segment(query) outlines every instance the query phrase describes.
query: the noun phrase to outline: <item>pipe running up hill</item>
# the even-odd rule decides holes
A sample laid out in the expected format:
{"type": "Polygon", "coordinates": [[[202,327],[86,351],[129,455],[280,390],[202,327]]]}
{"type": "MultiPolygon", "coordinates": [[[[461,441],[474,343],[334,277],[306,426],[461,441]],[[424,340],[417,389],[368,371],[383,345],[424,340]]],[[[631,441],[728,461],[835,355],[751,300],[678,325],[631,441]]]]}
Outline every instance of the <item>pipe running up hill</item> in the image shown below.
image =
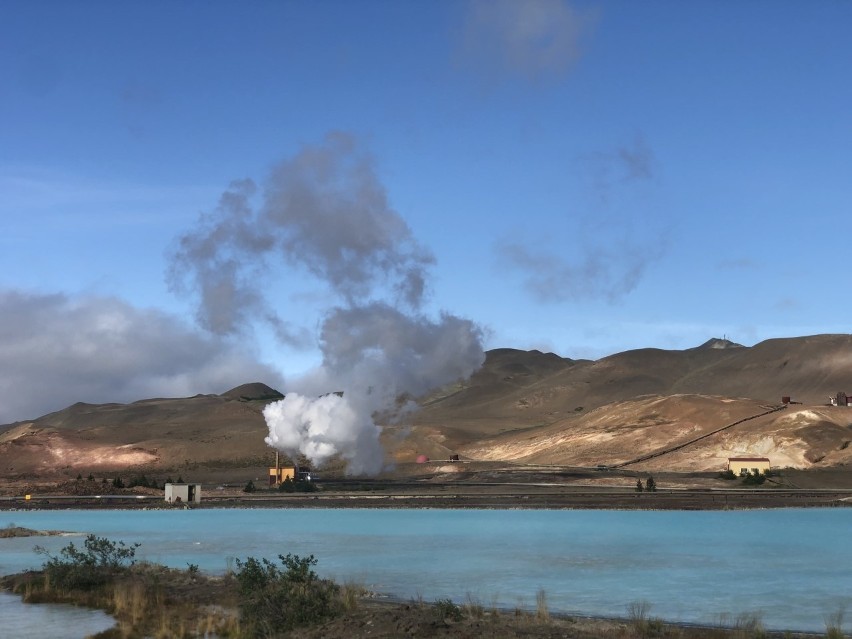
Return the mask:
{"type": "Polygon", "coordinates": [[[617,469],[652,459],[680,450],[709,437],[729,429],[742,423],[768,415],[785,409],[787,405],[780,405],[761,413],[740,419],[732,423],[683,443],[650,453],[628,461],[607,466],[611,469],[617,469]]]}

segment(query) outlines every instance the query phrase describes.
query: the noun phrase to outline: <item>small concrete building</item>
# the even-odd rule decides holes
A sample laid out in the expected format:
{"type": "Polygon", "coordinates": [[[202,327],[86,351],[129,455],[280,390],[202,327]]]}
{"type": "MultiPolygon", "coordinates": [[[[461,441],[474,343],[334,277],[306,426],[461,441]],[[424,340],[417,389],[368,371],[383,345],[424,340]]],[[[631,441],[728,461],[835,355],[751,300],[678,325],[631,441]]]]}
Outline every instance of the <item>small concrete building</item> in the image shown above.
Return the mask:
{"type": "Polygon", "coordinates": [[[751,473],[756,474],[767,474],[771,469],[769,458],[763,457],[735,457],[728,459],[728,470],[732,471],[735,475],[744,476],[751,473]]]}
{"type": "Polygon", "coordinates": [[[201,499],[201,484],[175,483],[165,483],[165,500],[169,503],[200,503],[201,499]]]}

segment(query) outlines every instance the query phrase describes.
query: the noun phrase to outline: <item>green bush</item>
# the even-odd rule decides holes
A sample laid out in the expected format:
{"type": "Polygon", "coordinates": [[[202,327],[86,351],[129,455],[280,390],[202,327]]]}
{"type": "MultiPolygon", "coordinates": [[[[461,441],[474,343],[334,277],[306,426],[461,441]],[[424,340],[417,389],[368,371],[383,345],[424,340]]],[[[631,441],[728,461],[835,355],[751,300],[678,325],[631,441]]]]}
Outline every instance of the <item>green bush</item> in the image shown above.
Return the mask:
{"type": "Polygon", "coordinates": [[[266,558],[259,560],[250,557],[243,561],[236,559],[241,625],[249,637],[264,637],[287,631],[297,627],[314,624],[332,617],[341,611],[341,603],[337,595],[338,587],[333,582],[319,578],[312,568],[317,562],[313,555],[306,557],[289,554],[279,556],[283,570],[266,558]]]}
{"type": "Polygon", "coordinates": [[[253,482],[254,481],[250,479],[247,483],[243,489],[243,492],[250,493],[256,492],[256,488],[253,482]]]}
{"type": "Polygon", "coordinates": [[[726,480],[733,480],[737,478],[736,474],[732,471],[732,470],[728,469],[724,471],[719,473],[719,478],[726,480]]]}
{"type": "Polygon", "coordinates": [[[108,539],[89,534],[84,540],[83,549],[78,549],[72,541],[61,550],[59,556],[53,556],[40,546],[35,547],[35,551],[48,557],[42,568],[52,586],[62,589],[91,589],[104,584],[118,573],[125,571],[135,563],[135,550],[141,545],[138,543],[128,546],[123,541],[113,542],[108,539]]]}
{"type": "Polygon", "coordinates": [[[129,488],[140,487],[149,488],[157,488],[156,482],[155,480],[149,481],[144,473],[140,475],[133,477],[128,481],[127,486],[129,488]]]}
{"type": "Polygon", "coordinates": [[[318,489],[316,485],[310,481],[300,480],[294,480],[288,476],[279,484],[278,490],[282,492],[291,493],[297,492],[302,493],[316,492],[318,489]]]}
{"type": "Polygon", "coordinates": [[[765,475],[761,474],[758,470],[758,472],[750,473],[745,476],[742,483],[744,485],[754,485],[752,486],[760,485],[764,483],[766,479],[765,475]]]}
{"type": "Polygon", "coordinates": [[[438,599],[435,603],[435,609],[440,619],[443,620],[449,619],[455,621],[460,621],[463,617],[461,608],[453,602],[449,597],[445,599],[438,599]]]}

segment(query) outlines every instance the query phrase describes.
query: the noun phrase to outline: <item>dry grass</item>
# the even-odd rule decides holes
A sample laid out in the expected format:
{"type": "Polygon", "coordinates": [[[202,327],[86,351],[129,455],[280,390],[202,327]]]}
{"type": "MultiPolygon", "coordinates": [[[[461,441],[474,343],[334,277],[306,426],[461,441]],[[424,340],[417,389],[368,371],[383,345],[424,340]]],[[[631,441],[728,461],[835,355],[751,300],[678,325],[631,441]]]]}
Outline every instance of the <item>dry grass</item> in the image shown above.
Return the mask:
{"type": "Polygon", "coordinates": [[[112,611],[117,617],[128,618],[133,626],[138,625],[151,608],[152,604],[148,590],[145,583],[136,581],[115,584],[112,595],[112,611]]]}
{"type": "MultiPolygon", "coordinates": [[[[284,636],[305,639],[388,639],[406,636],[458,639],[482,636],[535,639],[755,639],[771,636],[763,627],[759,614],[721,615],[716,624],[708,628],[681,627],[650,617],[651,604],[642,600],[627,606],[627,619],[619,621],[596,620],[553,615],[548,608],[546,591],[537,591],[534,609],[520,600],[515,615],[499,613],[496,595],[491,603],[494,610],[486,612],[478,598],[469,593],[464,606],[457,606],[448,599],[424,606],[422,596],[408,604],[383,603],[374,599],[361,584],[349,582],[339,587],[343,614],[320,625],[297,629],[284,636]]],[[[31,573],[3,579],[1,585],[23,595],[27,601],[66,601],[100,608],[114,615],[118,622],[116,627],[100,635],[96,639],[179,639],[210,636],[234,639],[249,638],[249,626],[239,620],[234,598],[236,581],[231,578],[215,578],[143,563],[95,593],[74,594],[56,591],[41,573],[31,573]]],[[[839,611],[826,619],[826,636],[830,639],[841,639],[843,613],[839,611]]]]}
{"type": "Polygon", "coordinates": [[[467,593],[466,602],[463,607],[464,614],[475,619],[482,619],[485,614],[485,610],[480,600],[471,593],[467,593]]]}
{"type": "Polygon", "coordinates": [[[545,590],[540,588],[536,594],[536,618],[542,621],[546,621],[550,619],[550,614],[548,609],[547,598],[545,590]]]}
{"type": "Polygon", "coordinates": [[[844,639],[844,635],[842,627],[845,614],[845,607],[842,606],[832,613],[826,616],[825,621],[826,635],[826,639],[844,639]]]}
{"type": "Polygon", "coordinates": [[[347,580],[340,586],[339,595],[343,609],[348,612],[357,610],[359,602],[363,597],[367,596],[369,592],[363,583],[347,580]]]}

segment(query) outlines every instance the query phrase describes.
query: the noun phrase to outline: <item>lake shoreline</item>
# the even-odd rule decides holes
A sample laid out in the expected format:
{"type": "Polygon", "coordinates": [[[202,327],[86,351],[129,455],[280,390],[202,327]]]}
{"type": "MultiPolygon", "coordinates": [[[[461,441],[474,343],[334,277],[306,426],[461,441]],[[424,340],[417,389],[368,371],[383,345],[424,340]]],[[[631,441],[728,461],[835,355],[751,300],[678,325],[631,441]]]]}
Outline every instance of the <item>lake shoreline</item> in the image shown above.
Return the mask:
{"type": "MultiPolygon", "coordinates": [[[[760,622],[759,615],[743,615],[724,624],[710,625],[665,620],[649,615],[650,607],[638,602],[636,614],[626,617],[599,616],[548,611],[545,597],[534,610],[487,607],[478,601],[454,602],[448,599],[429,602],[373,593],[363,593],[349,601],[346,609],[326,622],[304,626],[276,635],[281,638],[322,639],[391,639],[403,632],[405,636],[459,639],[499,632],[499,636],[508,639],[605,639],[609,637],[654,637],[676,639],[739,639],[746,637],[807,639],[825,633],[794,630],[766,630],[760,622]]],[[[198,628],[211,623],[209,610],[216,609],[221,616],[219,631],[238,628],[235,593],[222,588],[223,584],[234,583],[233,577],[223,578],[148,565],[146,571],[154,570],[166,580],[166,587],[182,592],[180,603],[172,602],[158,611],[179,627],[188,622],[198,628]]],[[[23,605],[68,604],[99,610],[113,617],[116,625],[92,636],[96,639],[110,639],[140,632],[142,628],[108,598],[97,597],[86,591],[66,593],[40,593],[36,603],[28,603],[25,591],[33,592],[31,585],[43,579],[41,570],[0,576],[0,591],[20,597],[23,605]]],[[[106,591],[115,590],[115,584],[108,584],[106,591]]]]}
{"type": "MultiPolygon", "coordinates": [[[[826,563],[826,557],[839,557],[844,547],[832,532],[848,524],[849,514],[837,508],[744,510],[728,512],[510,510],[506,511],[447,509],[341,509],[209,508],[154,510],[110,514],[113,509],[5,514],[5,521],[35,529],[76,530],[143,545],[140,561],[167,565],[178,570],[190,566],[206,575],[225,575],[233,571],[237,557],[271,557],[277,553],[318,554],[323,574],[344,584],[353,579],[382,600],[398,604],[397,609],[379,614],[404,619],[412,601],[429,604],[450,597],[460,607],[473,597],[509,618],[512,607],[535,609],[537,590],[545,590],[550,609],[575,617],[605,618],[624,617],[631,602],[651,601],[651,614],[672,623],[738,623],[740,613],[759,612],[769,627],[814,633],[836,606],[837,592],[848,590],[849,578],[840,562],[826,563]],[[756,548],[753,535],[740,535],[737,531],[771,531],[756,548]],[[752,590],[749,579],[763,584],[759,592],[752,590]],[[814,564],[825,566],[818,576],[812,573],[814,564]],[[784,555],[786,559],[780,567],[773,558],[784,555]]],[[[34,541],[3,541],[4,573],[13,574],[42,564],[31,552],[34,541]]],[[[53,539],[44,545],[54,557],[66,541],[53,539]]]]}

